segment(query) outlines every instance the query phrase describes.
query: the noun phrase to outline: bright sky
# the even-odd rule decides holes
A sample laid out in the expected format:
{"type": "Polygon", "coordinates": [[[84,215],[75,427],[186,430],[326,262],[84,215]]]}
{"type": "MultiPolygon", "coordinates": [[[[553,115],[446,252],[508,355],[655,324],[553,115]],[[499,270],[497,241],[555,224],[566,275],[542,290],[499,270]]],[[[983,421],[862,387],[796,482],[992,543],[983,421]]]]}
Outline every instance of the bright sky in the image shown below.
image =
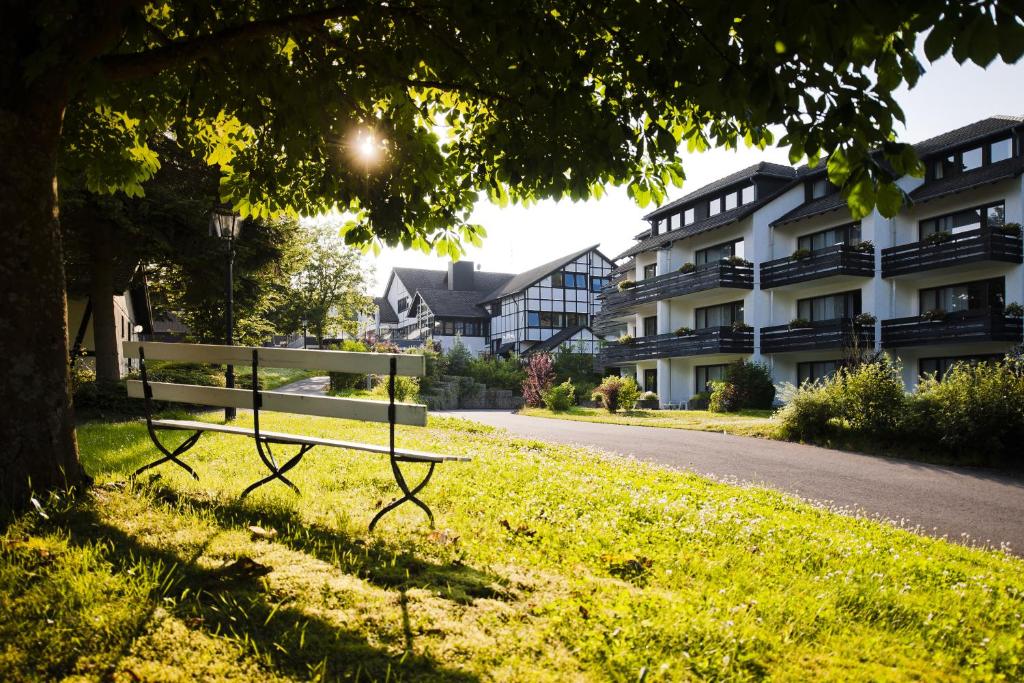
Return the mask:
{"type": "MultiPolygon", "coordinates": [[[[546,201],[528,208],[514,206],[501,208],[482,200],[473,214],[473,221],[484,226],[489,234],[481,248],[468,247],[465,258],[479,264],[483,270],[516,273],[593,244],[599,244],[603,253],[612,258],[632,244],[632,237],[647,226],[640,218],[655,207],[641,209],[620,189],[611,188],[603,199],[577,203],[546,201]]],[[[932,65],[913,90],[900,92],[899,100],[906,114],[907,128],[899,133],[903,141],[916,142],[995,114],[1024,115],[1024,61],[1012,66],[996,61],[985,70],[971,64],[960,66],[949,56],[932,65]]],[[[669,195],[669,202],[724,175],[761,161],[788,163],[786,149],[771,148],[762,151],[743,148],[737,151],[714,150],[682,156],[687,179],[682,188],[673,188],[669,195]]],[[[372,292],[378,295],[382,293],[391,269],[396,266],[442,269],[446,267],[446,260],[400,249],[384,249],[379,256],[367,255],[366,259],[375,267],[376,282],[372,292]]]]}

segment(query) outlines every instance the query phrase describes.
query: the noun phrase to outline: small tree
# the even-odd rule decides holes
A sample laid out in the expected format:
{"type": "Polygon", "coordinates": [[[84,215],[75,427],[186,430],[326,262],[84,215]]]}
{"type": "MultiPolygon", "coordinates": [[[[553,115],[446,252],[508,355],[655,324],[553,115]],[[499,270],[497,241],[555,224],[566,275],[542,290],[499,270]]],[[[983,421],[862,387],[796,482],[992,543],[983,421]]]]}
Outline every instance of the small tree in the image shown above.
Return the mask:
{"type": "Polygon", "coordinates": [[[456,335],[455,339],[451,348],[445,355],[446,361],[447,374],[458,376],[468,376],[470,365],[473,359],[473,356],[462,340],[461,335],[456,335]]]}
{"type": "Polygon", "coordinates": [[[546,353],[538,353],[530,356],[526,367],[526,378],[523,382],[523,397],[527,406],[536,407],[543,405],[543,396],[551,387],[555,380],[555,375],[552,356],[546,353]]]}

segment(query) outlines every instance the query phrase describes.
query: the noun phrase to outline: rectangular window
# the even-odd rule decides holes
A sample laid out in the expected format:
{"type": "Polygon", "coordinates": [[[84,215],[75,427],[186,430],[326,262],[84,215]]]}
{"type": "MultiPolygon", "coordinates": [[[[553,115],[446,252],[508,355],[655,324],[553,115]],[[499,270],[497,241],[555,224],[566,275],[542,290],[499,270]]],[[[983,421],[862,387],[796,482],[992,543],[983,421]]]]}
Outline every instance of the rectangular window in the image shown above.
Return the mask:
{"type": "Polygon", "coordinates": [[[656,264],[651,264],[649,265],[645,265],[643,269],[643,278],[648,279],[656,277],[656,272],[657,268],[656,264]]]}
{"type": "Polygon", "coordinates": [[[695,209],[691,208],[686,210],[683,214],[683,224],[688,225],[692,224],[695,220],[695,209]]]}
{"type": "Polygon", "coordinates": [[[972,208],[929,218],[919,222],[919,233],[921,241],[932,234],[939,233],[959,234],[964,232],[1002,225],[1005,214],[1005,206],[1003,201],[991,204],[972,208]]]}
{"type": "Polygon", "coordinates": [[[653,336],[657,335],[657,316],[649,316],[643,318],[643,336],[653,336]]]}
{"type": "Polygon", "coordinates": [[[940,310],[948,313],[970,311],[1001,310],[1005,303],[1005,289],[1004,278],[994,278],[992,279],[921,289],[919,293],[920,312],[940,310]]]}
{"type": "Polygon", "coordinates": [[[798,317],[804,320],[815,322],[851,318],[861,313],[861,294],[860,290],[801,299],[797,303],[798,317]]]}
{"type": "Polygon", "coordinates": [[[727,211],[734,209],[738,206],[739,199],[739,195],[738,191],[727,194],[724,198],[724,209],[727,211]]]}
{"type": "Polygon", "coordinates": [[[983,151],[981,147],[978,147],[962,152],[961,157],[961,171],[969,171],[981,167],[983,163],[983,151]]]}
{"type": "Polygon", "coordinates": [[[742,189],[742,204],[748,204],[754,202],[756,198],[756,189],[754,185],[748,185],[742,189]]]}
{"type": "Polygon", "coordinates": [[[565,275],[562,271],[551,274],[551,286],[555,288],[563,288],[565,275]]]}
{"type": "Polygon", "coordinates": [[[669,217],[669,229],[672,230],[678,229],[680,226],[680,221],[681,217],[679,214],[675,214],[669,217]]]}
{"type": "Polygon", "coordinates": [[[861,240],[861,224],[857,222],[805,235],[798,238],[798,248],[816,251],[840,244],[848,244],[852,245],[859,244],[861,240]]]}
{"type": "Polygon", "coordinates": [[[403,297],[398,300],[397,305],[397,312],[402,313],[406,311],[409,307],[409,300],[407,297],[403,297]]]}
{"type": "Polygon", "coordinates": [[[808,182],[806,193],[808,201],[824,197],[829,194],[830,188],[829,182],[826,177],[808,182]]]}
{"type": "Polygon", "coordinates": [[[697,366],[695,369],[695,387],[697,392],[710,391],[709,382],[724,380],[726,372],[729,366],[728,364],[718,364],[716,365],[697,366]]]}
{"type": "Polygon", "coordinates": [[[717,215],[721,212],[721,198],[716,198],[709,201],[708,208],[708,213],[709,217],[717,215]]]}
{"type": "Polygon", "coordinates": [[[605,277],[591,277],[591,292],[599,293],[603,289],[608,286],[609,280],[605,277]]]}
{"type": "Polygon", "coordinates": [[[531,311],[527,313],[527,327],[540,327],[540,313],[535,311],[531,311]]]}
{"type": "Polygon", "coordinates": [[[995,362],[1001,360],[1004,356],[997,354],[984,355],[951,357],[923,358],[919,359],[919,376],[934,375],[937,380],[941,381],[950,368],[957,362],[973,365],[989,362],[995,362]]]}
{"type": "Polygon", "coordinates": [[[808,381],[814,381],[827,378],[834,374],[840,365],[840,361],[836,360],[826,360],[828,361],[801,362],[797,364],[797,382],[798,386],[808,381]]]}
{"type": "Polygon", "coordinates": [[[991,164],[1008,159],[1013,156],[1013,146],[1011,137],[994,142],[989,145],[989,149],[991,164]]]}
{"type": "Polygon", "coordinates": [[[695,329],[701,329],[730,326],[735,322],[743,322],[744,306],[742,300],[718,305],[703,307],[695,309],[695,329]]]}
{"type": "Polygon", "coordinates": [[[695,253],[695,265],[701,265],[711,263],[715,263],[721,260],[734,256],[743,256],[743,240],[740,239],[697,250],[695,253]]]}
{"type": "Polygon", "coordinates": [[[645,369],[643,377],[644,379],[643,390],[657,393],[657,369],[645,369]]]}

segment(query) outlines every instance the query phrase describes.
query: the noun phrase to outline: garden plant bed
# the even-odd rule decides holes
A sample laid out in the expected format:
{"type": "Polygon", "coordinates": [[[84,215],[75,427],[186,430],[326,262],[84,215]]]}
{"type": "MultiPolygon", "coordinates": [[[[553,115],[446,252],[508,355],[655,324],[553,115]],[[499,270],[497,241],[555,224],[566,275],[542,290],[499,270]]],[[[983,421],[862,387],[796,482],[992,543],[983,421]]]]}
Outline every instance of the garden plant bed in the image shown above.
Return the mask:
{"type": "MultiPolygon", "coordinates": [[[[840,515],[769,490],[720,484],[699,476],[606,457],[589,450],[510,438],[509,434],[451,418],[432,417],[427,427],[399,430],[398,446],[473,455],[472,464],[438,474],[427,497],[439,516],[433,533],[413,511],[400,511],[369,536],[365,528],[375,506],[395,495],[381,459],[344,453],[312,457],[293,473],[303,497],[281,487],[263,487],[243,504],[235,496],[261,465],[238,455],[247,445],[235,437],[213,434],[193,456],[204,478],[199,483],[172,469],[132,487],[118,482],[153,454],[142,423],[86,424],[80,430],[83,458],[98,484],[79,499],[43,499],[43,515],[28,512],[5,528],[0,551],[0,680],[79,677],[83,680],[220,679],[285,680],[315,677],[408,680],[679,680],[687,678],[861,680],[991,678],[1020,679],[1024,674],[1024,639],[1020,639],[1024,592],[1024,562],[1012,556],[925,538],[883,523],[840,515]]],[[[266,428],[362,441],[384,441],[386,426],[267,414],[266,428]]]]}

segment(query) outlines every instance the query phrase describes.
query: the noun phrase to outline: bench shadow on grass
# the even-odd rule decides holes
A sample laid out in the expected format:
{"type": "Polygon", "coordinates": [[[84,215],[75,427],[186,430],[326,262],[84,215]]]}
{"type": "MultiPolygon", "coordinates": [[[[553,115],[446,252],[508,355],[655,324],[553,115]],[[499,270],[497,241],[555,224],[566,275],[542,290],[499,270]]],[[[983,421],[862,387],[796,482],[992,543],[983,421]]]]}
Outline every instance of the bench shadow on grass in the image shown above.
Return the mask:
{"type": "MultiPolygon", "coordinates": [[[[262,566],[240,562],[226,567],[206,568],[197,564],[214,536],[246,521],[240,510],[214,505],[208,506],[219,524],[189,558],[150,545],[105,521],[92,507],[79,507],[71,521],[69,542],[76,545],[103,543],[112,548],[110,559],[117,571],[126,571],[141,560],[173,568],[174,578],[166,592],[152,595],[133,631],[123,644],[117,660],[122,660],[136,641],[143,636],[158,605],[168,610],[190,628],[199,629],[215,638],[227,637],[279,674],[303,678],[318,674],[325,678],[345,677],[459,681],[478,681],[474,674],[446,667],[428,656],[412,654],[413,634],[409,624],[407,588],[424,586],[415,576],[431,577],[427,585],[440,595],[442,577],[449,576],[459,596],[467,591],[487,594],[482,582],[495,580],[467,567],[446,568],[411,558],[403,564],[384,551],[365,553],[359,573],[373,583],[400,591],[404,653],[400,654],[369,644],[365,635],[318,617],[288,603],[288,598],[275,598],[261,579],[262,566]],[[405,568],[424,567],[404,577],[405,568]],[[175,603],[166,603],[163,598],[179,596],[175,603]]],[[[307,542],[283,541],[288,547],[325,559],[311,549],[350,546],[350,539],[324,531],[316,531],[307,542]]],[[[117,673],[116,663],[107,676],[117,673]]],[[[267,514],[260,517],[266,524],[267,514]]]]}

